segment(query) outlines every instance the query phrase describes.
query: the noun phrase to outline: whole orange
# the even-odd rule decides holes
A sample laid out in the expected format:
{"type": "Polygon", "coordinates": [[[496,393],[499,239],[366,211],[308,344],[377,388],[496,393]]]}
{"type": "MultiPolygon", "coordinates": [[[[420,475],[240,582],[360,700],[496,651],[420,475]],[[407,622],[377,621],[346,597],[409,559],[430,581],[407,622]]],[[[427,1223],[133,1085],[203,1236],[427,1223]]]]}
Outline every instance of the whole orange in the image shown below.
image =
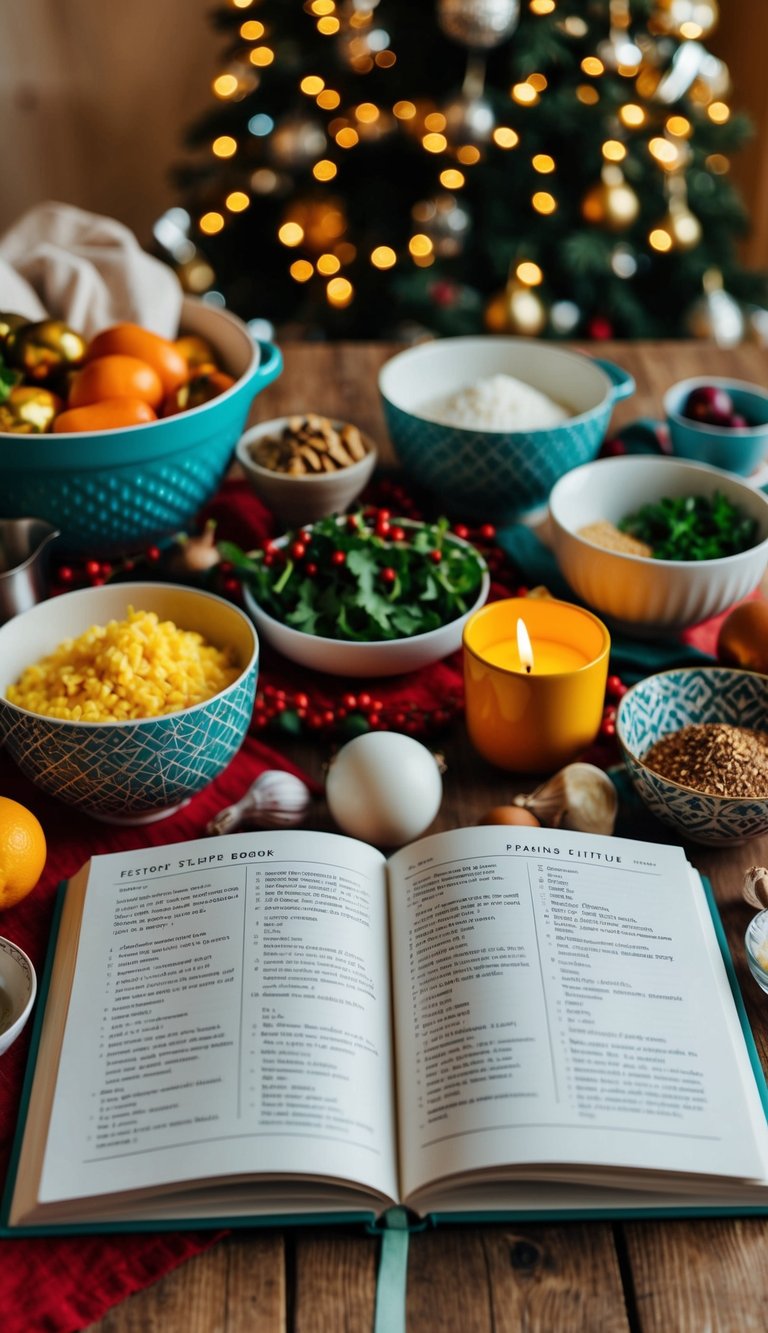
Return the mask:
{"type": "Polygon", "coordinates": [[[47,851],[45,836],[41,824],[33,813],[20,803],[5,797],[0,797],[0,910],[13,906],[28,894],[36,887],[45,866],[47,851]]]}
{"type": "Polygon", "coordinates": [[[718,634],[716,655],[719,663],[768,674],[768,602],[761,600],[752,600],[740,604],[731,610],[722,623],[718,634]]]}
{"type": "Polygon", "coordinates": [[[140,359],[154,368],[162,383],[162,395],[170,394],[189,377],[189,365],[182,351],[172,342],[155,333],[130,322],[124,322],[103,330],[90,341],[86,353],[86,363],[113,354],[124,355],[140,359]]]}
{"type": "Polygon", "coordinates": [[[143,400],[154,409],[158,409],[163,397],[163,384],[158,374],[150,364],[130,355],[109,354],[89,362],[75,374],[69,391],[68,408],[81,408],[104,400],[124,397],[143,400]]]}

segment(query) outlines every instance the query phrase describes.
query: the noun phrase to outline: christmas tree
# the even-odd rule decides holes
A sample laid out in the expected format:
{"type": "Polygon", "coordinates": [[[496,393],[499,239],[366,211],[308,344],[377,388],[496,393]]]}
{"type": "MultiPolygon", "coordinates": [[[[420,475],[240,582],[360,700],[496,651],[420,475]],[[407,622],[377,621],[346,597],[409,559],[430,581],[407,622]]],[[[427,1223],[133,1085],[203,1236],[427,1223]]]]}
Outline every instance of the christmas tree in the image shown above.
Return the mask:
{"type": "Polygon", "coordinates": [[[713,336],[722,343],[740,341],[745,302],[762,304],[766,285],[738,262],[737,243],[747,224],[742,202],[728,179],[730,158],[750,128],[729,106],[730,72],[703,44],[717,23],[717,0],[526,0],[355,0],[233,0],[212,15],[223,45],[212,110],[188,132],[190,156],[177,173],[181,206],[157,223],[156,234],[192,290],[211,285],[244,319],[268,319],[283,336],[368,338],[499,332],[559,337],[648,337],[713,336]]]}

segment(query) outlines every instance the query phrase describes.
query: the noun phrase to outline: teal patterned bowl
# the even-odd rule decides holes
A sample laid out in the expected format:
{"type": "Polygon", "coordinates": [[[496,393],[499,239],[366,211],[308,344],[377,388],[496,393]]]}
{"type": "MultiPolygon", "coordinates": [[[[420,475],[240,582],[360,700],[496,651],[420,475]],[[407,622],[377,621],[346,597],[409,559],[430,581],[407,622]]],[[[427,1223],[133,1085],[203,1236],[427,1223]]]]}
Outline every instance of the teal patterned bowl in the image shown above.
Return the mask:
{"type": "Polygon", "coordinates": [[[571,468],[595,459],[606,434],[614,403],[635,391],[632,377],[616,365],[537,340],[501,336],[440,338],[405,350],[385,363],[379,375],[379,390],[389,435],[402,468],[414,482],[467,511],[498,520],[514,517],[545,504],[554,483],[571,468]],[[449,425],[436,420],[437,404],[459,391],[496,375],[509,375],[553,399],[569,411],[569,418],[555,427],[504,431],[449,425]]]}
{"type": "Polygon", "coordinates": [[[125,583],[78,590],[42,602],[0,627],[0,739],[21,771],[44,792],[96,818],[116,824],[148,823],[170,814],[219,775],[241,747],[251,719],[258,669],[258,637],[250,620],[241,610],[222,598],[196,589],[163,583],[125,583]],[[184,710],[139,721],[82,723],[44,717],[10,703],[6,698],[8,687],[18,679],[24,669],[51,652],[68,638],[76,638],[91,626],[125,619],[129,608],[156,612],[161,620],[170,620],[181,629],[197,631],[212,645],[233,650],[241,670],[235,681],[209,700],[184,710]]]}
{"type": "Polygon", "coordinates": [[[82,552],[90,556],[140,550],[180,531],[191,531],[198,511],[215,492],[230,462],[255,395],[279,375],[283,360],[276,345],[254,342],[244,323],[231,313],[187,298],[182,308],[182,332],[201,335],[213,347],[221,367],[236,378],[236,383],[216,398],[196,408],[151,423],[109,431],[23,436],[0,433],[0,518],[36,517],[47,520],[61,532],[56,551],[82,552]]]}
{"type": "Polygon", "coordinates": [[[649,676],[628,690],[621,700],[617,713],[616,732],[630,777],[639,796],[653,815],[684,839],[708,845],[737,845],[768,831],[768,797],[747,798],[706,795],[659,775],[647,767],[642,759],[654,743],[662,737],[685,726],[707,723],[723,723],[764,732],[768,729],[768,676],[742,670],[716,667],[678,668],[649,676]]]}

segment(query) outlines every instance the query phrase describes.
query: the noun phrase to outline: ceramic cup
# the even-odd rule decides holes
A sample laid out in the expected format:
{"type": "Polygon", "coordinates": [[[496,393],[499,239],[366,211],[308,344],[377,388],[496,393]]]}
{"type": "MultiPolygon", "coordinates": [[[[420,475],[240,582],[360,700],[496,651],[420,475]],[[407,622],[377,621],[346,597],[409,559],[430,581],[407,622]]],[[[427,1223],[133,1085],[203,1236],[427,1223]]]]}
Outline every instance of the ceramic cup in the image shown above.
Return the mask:
{"type": "Polygon", "coordinates": [[[7,1050],[23,1029],[30,1014],[36,996],[37,984],[34,967],[25,952],[7,938],[0,936],[0,1054],[7,1050]]]}
{"type": "Polygon", "coordinates": [[[604,624],[586,609],[550,598],[523,598],[495,601],[476,612],[465,625],[463,643],[466,723],[470,740],[477,751],[494,765],[520,773],[551,773],[573,760],[596,738],[602,718],[611,638],[604,624]],[[532,664],[529,671],[521,657],[517,637],[517,621],[522,621],[530,641],[532,664]]]}
{"type": "Polygon", "coordinates": [[[664,396],[664,408],[672,453],[678,457],[690,459],[745,476],[752,474],[768,455],[768,391],[756,384],[720,377],[697,377],[674,383],[664,396]],[[720,387],[728,393],[736,411],[752,424],[746,428],[717,427],[685,417],[682,412],[691,391],[703,387],[720,387]]]}

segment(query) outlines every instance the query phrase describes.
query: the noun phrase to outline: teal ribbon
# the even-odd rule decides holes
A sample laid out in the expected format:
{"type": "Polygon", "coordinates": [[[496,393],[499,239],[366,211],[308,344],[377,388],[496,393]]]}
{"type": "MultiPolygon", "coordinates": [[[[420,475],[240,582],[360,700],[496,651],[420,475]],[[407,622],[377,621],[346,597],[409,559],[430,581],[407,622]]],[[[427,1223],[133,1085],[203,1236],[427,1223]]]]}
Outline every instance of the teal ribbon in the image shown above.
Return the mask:
{"type": "Polygon", "coordinates": [[[380,1232],[381,1242],[377,1279],[373,1333],[406,1333],[407,1268],[409,1237],[409,1224],[407,1210],[398,1207],[387,1210],[380,1232]]]}

